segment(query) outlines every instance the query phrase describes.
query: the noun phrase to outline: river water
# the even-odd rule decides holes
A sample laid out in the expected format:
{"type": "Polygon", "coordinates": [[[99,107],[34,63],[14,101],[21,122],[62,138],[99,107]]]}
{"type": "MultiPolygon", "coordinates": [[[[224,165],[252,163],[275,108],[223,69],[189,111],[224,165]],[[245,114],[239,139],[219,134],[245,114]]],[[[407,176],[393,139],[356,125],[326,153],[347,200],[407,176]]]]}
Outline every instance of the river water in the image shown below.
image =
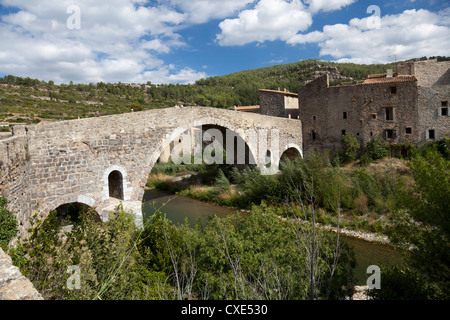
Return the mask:
{"type": "MultiPolygon", "coordinates": [[[[174,224],[183,224],[186,218],[191,226],[199,219],[204,223],[209,215],[214,214],[220,217],[224,217],[231,214],[235,214],[237,210],[216,205],[181,196],[177,196],[171,195],[156,189],[145,191],[143,202],[143,211],[144,219],[148,218],[155,212],[155,208],[161,208],[160,211],[164,213],[174,224]]],[[[347,236],[342,236],[354,250],[357,265],[354,271],[355,279],[357,285],[365,285],[367,280],[370,275],[365,272],[370,265],[402,265],[402,260],[401,255],[390,245],[375,243],[347,236]]]]}

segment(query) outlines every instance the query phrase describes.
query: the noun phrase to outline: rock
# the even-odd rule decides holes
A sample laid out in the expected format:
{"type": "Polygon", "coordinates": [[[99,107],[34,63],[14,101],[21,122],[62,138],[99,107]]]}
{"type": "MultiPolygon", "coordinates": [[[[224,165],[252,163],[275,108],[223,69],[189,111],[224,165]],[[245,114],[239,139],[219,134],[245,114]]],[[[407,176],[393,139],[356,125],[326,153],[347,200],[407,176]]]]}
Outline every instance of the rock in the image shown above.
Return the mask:
{"type": "Polygon", "coordinates": [[[12,265],[12,260],[0,247],[0,300],[44,300],[40,293],[36,290],[30,280],[23,276],[18,268],[12,265]]]}
{"type": "Polygon", "coordinates": [[[353,300],[369,300],[368,296],[366,295],[366,291],[369,289],[367,285],[362,285],[364,286],[355,286],[354,288],[354,292],[353,297],[352,295],[353,300]]]}

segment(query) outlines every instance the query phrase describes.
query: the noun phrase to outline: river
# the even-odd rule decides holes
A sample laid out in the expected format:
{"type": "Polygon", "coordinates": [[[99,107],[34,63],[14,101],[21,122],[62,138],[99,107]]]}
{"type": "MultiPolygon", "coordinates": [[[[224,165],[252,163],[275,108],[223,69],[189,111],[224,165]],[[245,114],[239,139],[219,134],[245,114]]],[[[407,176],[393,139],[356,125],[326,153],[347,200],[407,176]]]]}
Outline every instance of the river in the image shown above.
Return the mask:
{"type": "MultiPolygon", "coordinates": [[[[182,224],[187,218],[191,226],[199,219],[205,223],[208,215],[215,214],[220,217],[224,217],[231,214],[234,214],[238,211],[235,209],[223,207],[217,205],[196,200],[181,196],[177,196],[171,195],[156,189],[145,191],[143,202],[143,209],[144,219],[146,219],[154,213],[155,208],[163,206],[161,210],[174,224],[182,224]]],[[[367,267],[371,265],[402,265],[402,260],[401,255],[390,245],[372,242],[351,237],[343,236],[351,247],[354,249],[357,265],[354,271],[355,279],[357,285],[365,285],[367,280],[370,275],[366,273],[367,267]]]]}

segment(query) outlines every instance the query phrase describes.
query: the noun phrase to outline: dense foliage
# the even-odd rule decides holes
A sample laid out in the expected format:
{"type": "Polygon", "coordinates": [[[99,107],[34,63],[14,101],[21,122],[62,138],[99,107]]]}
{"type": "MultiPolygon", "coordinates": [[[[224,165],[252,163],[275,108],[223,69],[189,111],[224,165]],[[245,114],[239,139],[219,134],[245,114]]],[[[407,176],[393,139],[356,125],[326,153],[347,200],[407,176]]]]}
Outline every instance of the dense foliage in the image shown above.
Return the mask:
{"type": "Polygon", "coordinates": [[[34,217],[35,227],[29,230],[30,237],[19,242],[19,248],[9,251],[14,261],[46,299],[269,299],[341,299],[347,295],[353,282],[351,269],[354,265],[351,251],[345,243],[335,241],[337,236],[317,230],[314,240],[317,244],[318,251],[315,257],[314,282],[309,277],[308,270],[309,252],[302,244],[308,241],[308,234],[299,231],[312,228],[311,224],[298,224],[284,221],[268,208],[255,208],[252,214],[230,216],[226,218],[211,217],[206,225],[184,226],[176,227],[158,211],[147,221],[143,229],[136,229],[131,216],[119,209],[112,215],[107,223],[95,222],[93,211],[83,213],[71,230],[62,231],[55,211],[44,220],[34,217]],[[78,288],[70,287],[71,275],[68,271],[71,266],[80,267],[80,284],[78,288]]]}
{"type": "Polygon", "coordinates": [[[450,208],[450,162],[437,149],[436,144],[433,149],[415,155],[411,162],[415,182],[413,194],[405,194],[406,204],[405,209],[396,211],[395,218],[396,224],[392,227],[391,238],[398,247],[404,251],[408,264],[415,270],[417,270],[425,281],[433,285],[439,295],[448,299],[450,290],[450,208]]]}
{"type": "Polygon", "coordinates": [[[17,235],[18,231],[18,225],[14,215],[6,207],[7,203],[7,199],[0,197],[0,247],[6,247],[11,240],[17,235]]]}

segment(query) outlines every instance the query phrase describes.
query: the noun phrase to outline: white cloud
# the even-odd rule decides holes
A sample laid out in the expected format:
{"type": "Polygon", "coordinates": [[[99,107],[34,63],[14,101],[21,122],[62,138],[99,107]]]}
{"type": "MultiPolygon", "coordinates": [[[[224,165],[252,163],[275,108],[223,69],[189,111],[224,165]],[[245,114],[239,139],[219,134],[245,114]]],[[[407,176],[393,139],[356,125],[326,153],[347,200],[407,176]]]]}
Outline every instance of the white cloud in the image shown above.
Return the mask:
{"type": "Polygon", "coordinates": [[[217,40],[219,44],[223,46],[242,45],[256,41],[260,43],[267,41],[281,40],[286,41],[297,34],[300,31],[304,31],[311,26],[312,22],[311,14],[307,12],[301,1],[297,0],[288,1],[282,0],[260,0],[254,8],[240,12],[238,18],[225,20],[220,23],[221,33],[217,35],[217,40]]]}
{"type": "Polygon", "coordinates": [[[320,11],[326,12],[338,10],[355,2],[357,1],[355,0],[305,0],[305,4],[309,4],[309,10],[314,13],[316,13],[320,11]]]}
{"type": "Polygon", "coordinates": [[[289,44],[317,43],[320,48],[320,56],[328,55],[342,62],[369,63],[378,63],[392,61],[394,56],[401,60],[424,56],[446,56],[450,54],[450,30],[449,25],[450,11],[446,10],[438,13],[434,13],[423,9],[418,10],[407,10],[397,15],[388,15],[381,17],[381,23],[378,29],[370,28],[370,18],[358,19],[353,19],[347,24],[325,25],[322,31],[316,31],[306,34],[298,34],[289,40],[289,44]]]}
{"type": "Polygon", "coordinates": [[[186,45],[176,30],[186,23],[187,15],[167,6],[141,6],[147,1],[137,0],[105,0],[92,2],[87,0],[36,1],[16,0],[3,0],[1,5],[19,8],[18,12],[1,16],[0,25],[0,42],[2,46],[0,58],[0,69],[2,73],[33,77],[45,80],[53,80],[58,83],[71,81],[80,82],[132,82],[138,79],[159,83],[154,79],[146,78],[145,75],[153,75],[147,71],[158,71],[160,68],[165,76],[160,79],[175,79],[180,82],[191,82],[194,76],[204,76],[204,73],[189,72],[183,67],[178,71],[172,69],[168,75],[163,61],[157,55],[168,53],[186,45]],[[71,16],[65,10],[75,3],[80,9],[81,29],[70,30],[67,26],[67,19],[71,16]]]}
{"type": "Polygon", "coordinates": [[[222,19],[234,14],[238,11],[242,10],[250,4],[255,2],[257,0],[188,0],[164,0],[160,3],[167,3],[181,10],[186,16],[186,20],[191,23],[198,24],[207,22],[213,19],[222,19]]]}

